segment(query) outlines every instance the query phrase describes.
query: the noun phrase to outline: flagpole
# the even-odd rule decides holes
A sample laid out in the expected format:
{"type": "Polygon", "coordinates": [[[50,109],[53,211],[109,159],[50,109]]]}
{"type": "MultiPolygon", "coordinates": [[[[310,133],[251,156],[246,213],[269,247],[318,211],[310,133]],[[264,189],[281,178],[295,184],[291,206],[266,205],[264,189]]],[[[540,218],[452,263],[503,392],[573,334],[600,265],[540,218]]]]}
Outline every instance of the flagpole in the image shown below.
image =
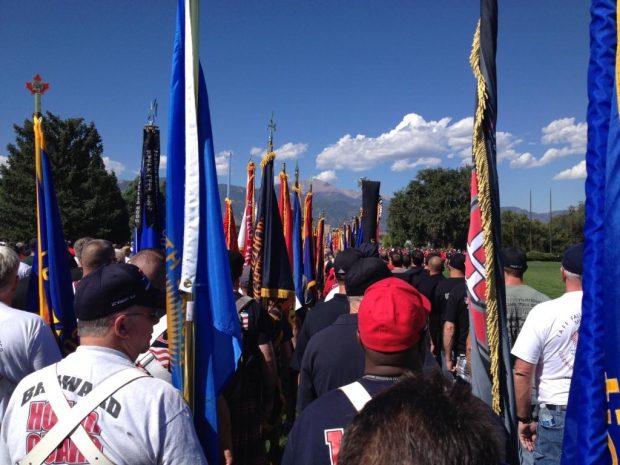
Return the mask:
{"type": "Polygon", "coordinates": [[[38,281],[39,305],[39,314],[43,319],[53,329],[54,322],[46,303],[43,280],[43,274],[42,239],[41,223],[40,216],[41,208],[37,185],[38,180],[42,180],[42,174],[40,154],[41,146],[41,139],[39,135],[37,119],[41,117],[41,97],[49,88],[49,83],[43,82],[38,72],[30,82],[26,83],[26,87],[34,97],[34,102],[33,125],[35,136],[35,168],[36,172],[35,183],[35,191],[37,194],[37,247],[38,281]]]}
{"type": "Polygon", "coordinates": [[[229,151],[228,154],[229,158],[228,171],[228,176],[227,193],[226,198],[230,199],[230,195],[231,177],[231,167],[232,151],[229,151]]]}
{"type": "MultiPolygon", "coordinates": [[[[194,408],[195,392],[195,336],[194,317],[195,283],[192,283],[192,290],[184,296],[185,310],[185,319],[184,336],[185,340],[184,365],[184,397],[192,412],[196,413],[194,408]]],[[[191,29],[192,59],[193,57],[193,73],[195,105],[196,114],[198,114],[199,100],[199,40],[200,36],[199,31],[199,0],[189,0],[189,5],[190,9],[189,13],[191,29]]]]}

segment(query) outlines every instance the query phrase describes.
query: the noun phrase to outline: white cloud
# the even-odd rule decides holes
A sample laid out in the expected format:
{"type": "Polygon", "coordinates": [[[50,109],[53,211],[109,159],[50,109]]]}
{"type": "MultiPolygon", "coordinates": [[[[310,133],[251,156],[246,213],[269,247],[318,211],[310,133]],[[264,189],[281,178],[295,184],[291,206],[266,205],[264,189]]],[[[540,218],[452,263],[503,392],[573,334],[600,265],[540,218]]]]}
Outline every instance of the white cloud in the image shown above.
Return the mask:
{"type": "Polygon", "coordinates": [[[165,170],[167,167],[167,156],[165,155],[161,155],[160,158],[160,162],[159,169],[161,170],[165,170]]]}
{"type": "Polygon", "coordinates": [[[125,171],[125,167],[123,163],[113,160],[108,157],[102,157],[102,159],[104,163],[105,169],[110,172],[114,172],[118,178],[119,176],[120,178],[121,173],[125,171]]]}
{"type": "Polygon", "coordinates": [[[0,155],[0,165],[6,165],[8,162],[8,158],[9,157],[0,155]]]}
{"type": "Polygon", "coordinates": [[[559,158],[575,155],[580,155],[585,156],[587,141],[587,125],[585,122],[579,123],[575,123],[575,117],[554,120],[542,129],[542,133],[541,142],[546,145],[558,145],[559,147],[549,147],[539,159],[529,153],[519,154],[511,159],[511,167],[522,167],[527,168],[540,167],[546,165],[559,158]]]}
{"type": "Polygon", "coordinates": [[[565,170],[557,174],[553,179],[556,180],[563,180],[582,179],[586,179],[586,161],[582,160],[581,162],[571,168],[565,170]]]}
{"type": "Polygon", "coordinates": [[[435,158],[443,155],[462,156],[470,151],[473,118],[465,118],[450,124],[451,118],[446,117],[438,121],[426,121],[422,116],[412,113],[404,116],[403,120],[393,129],[376,137],[369,137],[361,134],[354,137],[348,134],[335,143],[325,148],[316,158],[317,168],[350,169],[354,171],[362,171],[370,169],[383,162],[400,162],[395,166],[403,166],[414,163],[413,159],[435,158]]]}
{"type": "Polygon", "coordinates": [[[329,182],[337,180],[338,178],[335,171],[333,170],[325,170],[327,171],[323,171],[314,177],[314,178],[324,182],[329,182]]]}
{"type": "MultiPolygon", "coordinates": [[[[304,143],[295,143],[289,142],[273,150],[276,154],[276,160],[298,159],[306,152],[308,148],[308,144],[304,143]]],[[[251,156],[259,156],[261,159],[266,153],[266,149],[264,148],[253,147],[250,151],[251,156]]]]}
{"type": "Polygon", "coordinates": [[[423,158],[420,158],[412,162],[408,159],[398,160],[393,163],[390,170],[397,172],[418,168],[425,167],[429,167],[436,166],[441,164],[441,159],[436,157],[427,157],[423,158]]]}
{"type": "Polygon", "coordinates": [[[229,151],[222,151],[217,154],[215,158],[216,166],[216,171],[218,176],[228,176],[229,158],[229,151]]]}

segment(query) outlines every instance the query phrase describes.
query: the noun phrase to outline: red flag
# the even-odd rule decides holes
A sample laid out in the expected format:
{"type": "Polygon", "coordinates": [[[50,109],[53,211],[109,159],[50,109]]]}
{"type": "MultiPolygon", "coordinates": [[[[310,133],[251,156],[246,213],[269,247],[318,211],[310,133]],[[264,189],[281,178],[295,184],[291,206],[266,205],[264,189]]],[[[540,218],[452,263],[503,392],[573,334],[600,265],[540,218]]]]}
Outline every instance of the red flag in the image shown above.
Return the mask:
{"type": "Polygon", "coordinates": [[[255,168],[254,162],[250,161],[247,166],[246,199],[244,213],[240,230],[238,244],[240,250],[244,257],[244,265],[251,265],[252,255],[252,251],[254,232],[254,199],[255,195],[254,190],[255,168]]]}
{"type": "Polygon", "coordinates": [[[280,183],[280,195],[278,204],[280,216],[282,221],[283,231],[288,258],[292,270],[293,268],[293,217],[291,208],[289,187],[288,182],[288,177],[284,169],[279,173],[280,183]]]}
{"type": "Polygon", "coordinates": [[[237,241],[237,237],[236,226],[232,209],[232,202],[229,198],[225,198],[224,226],[225,244],[227,249],[231,251],[239,251],[237,241]]]}
{"type": "Polygon", "coordinates": [[[323,290],[324,280],[324,219],[321,215],[319,218],[316,230],[316,236],[315,240],[316,248],[316,257],[315,262],[316,272],[315,274],[318,290],[321,291],[323,290]]]}

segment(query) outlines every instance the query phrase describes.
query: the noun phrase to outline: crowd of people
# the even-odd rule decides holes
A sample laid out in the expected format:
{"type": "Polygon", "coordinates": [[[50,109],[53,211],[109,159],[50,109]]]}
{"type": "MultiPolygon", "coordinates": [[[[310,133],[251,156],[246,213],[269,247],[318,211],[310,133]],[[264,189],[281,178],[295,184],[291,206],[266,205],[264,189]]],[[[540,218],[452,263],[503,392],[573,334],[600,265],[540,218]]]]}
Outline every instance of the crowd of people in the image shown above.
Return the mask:
{"type": "MultiPolygon", "coordinates": [[[[471,393],[470,330],[465,253],[457,250],[383,249],[372,243],[325,255],[325,287],[315,296],[316,304],[300,308],[293,298],[252,299],[252,273],[239,252],[229,252],[230,278],[242,333],[243,351],[234,375],[218,399],[221,463],[245,465],[292,464],[506,464],[508,437],[497,416],[471,393]]],[[[158,249],[146,249],[130,257],[129,250],[102,239],[80,238],[69,249],[80,345],[74,353],[62,358],[53,333],[38,316],[24,310],[33,253],[22,243],[0,248],[0,464],[29,463],[177,464],[206,463],[188,408],[180,393],[172,387],[165,307],[165,255],[158,249]]],[[[521,461],[525,464],[559,464],[562,433],[581,313],[582,245],[566,249],[559,272],[567,293],[553,300],[523,283],[528,261],[523,251],[511,247],[502,249],[508,328],[514,371],[521,461]]]]}

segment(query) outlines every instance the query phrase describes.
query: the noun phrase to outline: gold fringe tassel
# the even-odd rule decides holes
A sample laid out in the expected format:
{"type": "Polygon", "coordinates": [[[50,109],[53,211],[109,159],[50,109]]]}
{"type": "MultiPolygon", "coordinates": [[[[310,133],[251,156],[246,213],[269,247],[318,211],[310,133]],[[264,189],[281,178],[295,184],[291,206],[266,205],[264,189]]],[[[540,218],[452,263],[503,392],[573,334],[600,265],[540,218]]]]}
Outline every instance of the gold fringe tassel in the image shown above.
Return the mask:
{"type": "Polygon", "coordinates": [[[497,290],[495,286],[495,254],[492,231],[490,175],[482,123],[488,97],[486,90],[486,84],[480,69],[480,22],[479,20],[474,37],[470,59],[470,63],[477,81],[477,106],[475,114],[472,147],[473,156],[478,182],[478,194],[484,238],[483,242],[485,250],[486,294],[486,329],[491,361],[490,374],[492,385],[492,407],[496,414],[501,414],[499,371],[499,320],[497,298],[497,290]]]}

